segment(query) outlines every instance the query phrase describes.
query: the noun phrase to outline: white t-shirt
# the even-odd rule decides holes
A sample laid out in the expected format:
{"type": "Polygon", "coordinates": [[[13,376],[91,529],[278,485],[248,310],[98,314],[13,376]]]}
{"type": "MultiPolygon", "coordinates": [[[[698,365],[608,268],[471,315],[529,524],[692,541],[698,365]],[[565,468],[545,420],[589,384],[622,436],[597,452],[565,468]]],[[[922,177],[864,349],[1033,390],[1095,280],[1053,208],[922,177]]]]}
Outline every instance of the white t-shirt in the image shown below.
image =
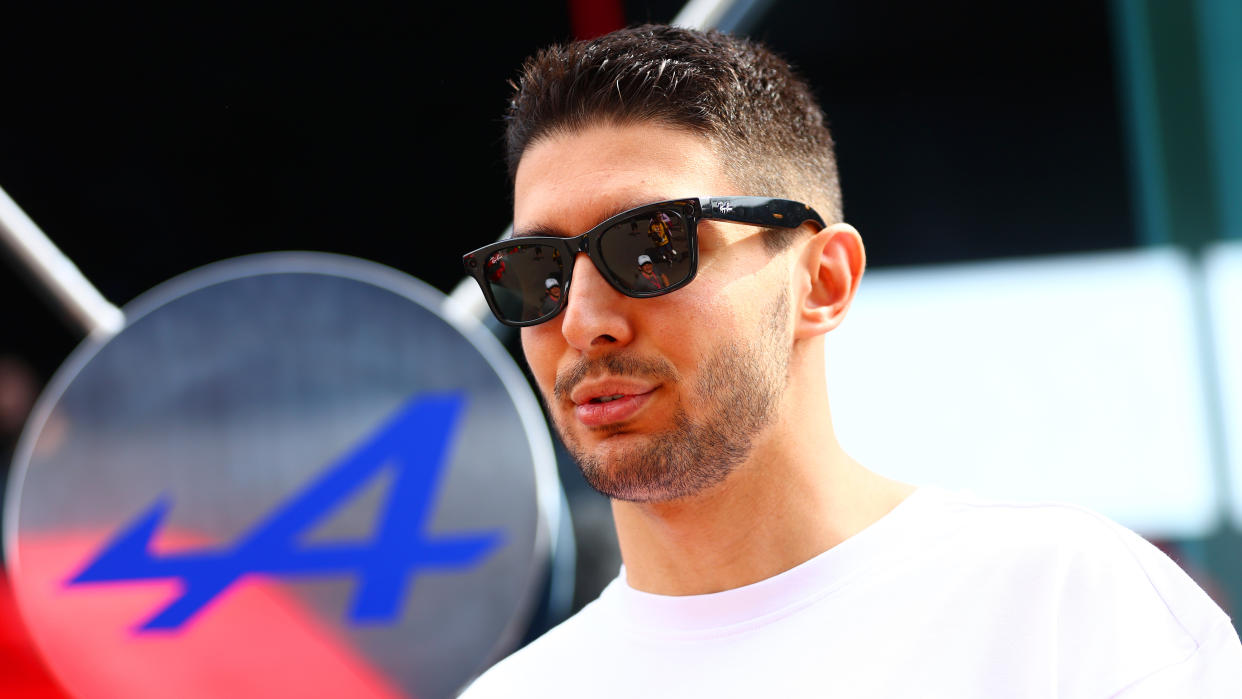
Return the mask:
{"type": "Polygon", "coordinates": [[[1228,617],[1164,554],[1130,531],[1092,512],[1066,505],[992,503],[924,487],[870,527],[802,565],[752,585],[709,595],[673,597],[643,593],[627,586],[623,573],[581,612],[489,670],[465,692],[469,699],[500,697],[879,697],[1014,698],[1019,697],[1242,698],[1242,647],[1228,617]]]}

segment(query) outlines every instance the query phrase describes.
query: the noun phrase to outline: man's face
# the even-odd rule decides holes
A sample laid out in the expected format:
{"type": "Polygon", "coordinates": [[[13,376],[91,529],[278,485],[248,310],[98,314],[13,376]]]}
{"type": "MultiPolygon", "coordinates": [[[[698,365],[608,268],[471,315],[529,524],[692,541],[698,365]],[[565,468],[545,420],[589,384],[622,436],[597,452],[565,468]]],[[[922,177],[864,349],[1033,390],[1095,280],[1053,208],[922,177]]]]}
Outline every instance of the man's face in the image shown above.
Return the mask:
{"type": "Polygon", "coordinates": [[[561,293],[561,288],[558,286],[553,286],[548,288],[547,292],[550,297],[555,300],[559,300],[561,293]]]}
{"type": "Polygon", "coordinates": [[[651,274],[653,267],[652,263],[643,263],[641,267],[642,271],[647,274],[651,274]]]}
{"type": "MultiPolygon", "coordinates": [[[[559,431],[592,486],[613,498],[638,501],[663,501],[694,495],[722,482],[748,457],[781,403],[791,349],[788,265],[764,250],[758,228],[705,220],[698,225],[700,257],[697,279],[674,293],[647,299],[628,298],[611,288],[584,254],[577,256],[567,308],[552,321],[521,330],[525,355],[559,431]]],[[[612,215],[646,203],[683,197],[749,194],[730,185],[706,141],[682,131],[650,125],[599,126],[538,141],[522,156],[515,180],[515,231],[572,236],[587,230],[612,215]]]]}

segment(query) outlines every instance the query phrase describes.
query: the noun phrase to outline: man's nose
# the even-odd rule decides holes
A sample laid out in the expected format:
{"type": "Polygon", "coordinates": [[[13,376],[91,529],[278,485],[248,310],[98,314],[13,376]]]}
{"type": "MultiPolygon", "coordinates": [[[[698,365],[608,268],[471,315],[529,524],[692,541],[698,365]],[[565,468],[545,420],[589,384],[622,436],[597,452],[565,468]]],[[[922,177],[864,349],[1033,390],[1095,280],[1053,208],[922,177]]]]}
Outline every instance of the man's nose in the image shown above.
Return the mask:
{"type": "Polygon", "coordinates": [[[576,256],[566,308],[563,313],[561,332],[569,344],[580,351],[589,352],[628,344],[633,339],[633,328],[629,314],[631,303],[636,300],[625,296],[614,289],[603,277],[590,259],[583,252],[576,256]]]}

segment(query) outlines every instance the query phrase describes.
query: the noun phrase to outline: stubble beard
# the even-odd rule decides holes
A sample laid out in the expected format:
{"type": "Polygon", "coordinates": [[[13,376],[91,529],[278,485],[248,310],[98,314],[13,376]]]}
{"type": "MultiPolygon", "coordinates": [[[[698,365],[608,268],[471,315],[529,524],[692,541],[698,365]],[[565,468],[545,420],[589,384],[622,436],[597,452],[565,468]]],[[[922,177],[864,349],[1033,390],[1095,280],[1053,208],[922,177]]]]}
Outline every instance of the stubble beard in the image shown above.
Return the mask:
{"type": "MultiPolygon", "coordinates": [[[[634,502],[664,502],[698,495],[721,483],[751,455],[756,437],[772,422],[786,384],[792,346],[787,329],[788,289],[765,310],[769,323],[753,335],[725,343],[704,359],[690,395],[697,405],[711,407],[702,418],[691,418],[680,400],[666,430],[647,435],[642,442],[606,456],[586,451],[568,427],[556,419],[558,432],[591,487],[610,498],[634,502]]],[[[666,360],[633,358],[621,355],[581,361],[556,381],[558,394],[581,378],[604,370],[613,375],[637,375],[664,381],[677,380],[676,370],[666,360]]]]}

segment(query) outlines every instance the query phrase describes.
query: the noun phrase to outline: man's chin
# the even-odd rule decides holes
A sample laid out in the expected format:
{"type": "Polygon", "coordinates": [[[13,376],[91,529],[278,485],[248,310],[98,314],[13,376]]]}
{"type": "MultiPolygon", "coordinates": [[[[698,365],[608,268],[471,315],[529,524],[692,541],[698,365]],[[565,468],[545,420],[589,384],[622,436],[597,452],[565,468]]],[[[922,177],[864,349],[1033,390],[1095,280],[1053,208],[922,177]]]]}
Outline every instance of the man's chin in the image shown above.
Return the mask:
{"type": "Polygon", "coordinates": [[[618,428],[607,429],[591,430],[588,434],[566,442],[567,447],[577,463],[589,463],[596,464],[600,470],[609,473],[624,470],[627,462],[633,460],[637,454],[652,441],[649,436],[618,428]]]}
{"type": "Polygon", "coordinates": [[[573,418],[556,422],[557,432],[573,457],[577,460],[588,457],[602,459],[616,458],[617,449],[624,443],[634,444],[635,439],[649,437],[635,430],[633,426],[625,423],[616,423],[592,427],[588,427],[573,418]]]}
{"type": "Polygon", "coordinates": [[[632,433],[622,433],[594,441],[590,448],[573,454],[586,481],[597,492],[616,500],[648,503],[675,500],[694,494],[703,485],[694,478],[686,478],[697,474],[685,472],[684,465],[667,460],[670,445],[649,435],[632,433]]]}

